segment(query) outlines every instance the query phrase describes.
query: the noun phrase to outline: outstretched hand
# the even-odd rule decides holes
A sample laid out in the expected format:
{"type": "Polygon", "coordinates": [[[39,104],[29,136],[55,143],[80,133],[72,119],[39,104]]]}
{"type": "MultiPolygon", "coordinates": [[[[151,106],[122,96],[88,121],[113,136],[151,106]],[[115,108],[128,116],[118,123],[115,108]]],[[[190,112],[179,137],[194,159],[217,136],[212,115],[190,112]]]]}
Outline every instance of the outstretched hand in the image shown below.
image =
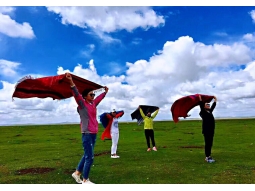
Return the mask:
{"type": "Polygon", "coordinates": [[[106,86],[104,86],[105,92],[106,93],[108,93],[109,88],[106,86]]]}
{"type": "Polygon", "coordinates": [[[201,101],[202,101],[201,95],[199,94],[198,94],[200,102],[201,101]]]}
{"type": "Polygon", "coordinates": [[[68,72],[66,72],[65,75],[67,79],[68,79],[71,86],[74,86],[75,84],[73,82],[71,74],[68,72]]]}
{"type": "Polygon", "coordinates": [[[66,72],[65,75],[66,77],[69,81],[72,80],[72,77],[70,73],[68,72],[66,72]]]}

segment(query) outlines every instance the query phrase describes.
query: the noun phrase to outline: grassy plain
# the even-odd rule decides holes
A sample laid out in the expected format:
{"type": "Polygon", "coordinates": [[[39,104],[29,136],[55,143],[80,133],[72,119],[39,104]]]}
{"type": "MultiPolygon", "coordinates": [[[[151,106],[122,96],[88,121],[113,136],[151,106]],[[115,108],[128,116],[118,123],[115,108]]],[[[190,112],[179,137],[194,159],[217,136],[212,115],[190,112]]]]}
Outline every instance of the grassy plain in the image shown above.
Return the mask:
{"type": "MultiPolygon", "coordinates": [[[[102,141],[100,138],[103,128],[100,123],[95,150],[95,158],[93,166],[90,173],[90,179],[97,184],[255,184],[255,141],[254,137],[255,133],[255,119],[232,119],[216,120],[216,130],[212,152],[212,156],[216,159],[215,163],[209,164],[204,161],[204,141],[201,132],[201,120],[183,120],[176,124],[171,121],[154,121],[155,140],[159,151],[146,152],[147,147],[144,134],[143,125],[138,126],[136,122],[130,123],[123,122],[119,123],[120,131],[120,135],[117,154],[121,155],[119,159],[111,159],[110,154],[111,140],[102,141]]],[[[41,125],[19,126],[4,126],[0,127],[0,184],[74,184],[76,183],[71,176],[83,154],[79,124],[65,124],[61,125],[41,125]]]]}

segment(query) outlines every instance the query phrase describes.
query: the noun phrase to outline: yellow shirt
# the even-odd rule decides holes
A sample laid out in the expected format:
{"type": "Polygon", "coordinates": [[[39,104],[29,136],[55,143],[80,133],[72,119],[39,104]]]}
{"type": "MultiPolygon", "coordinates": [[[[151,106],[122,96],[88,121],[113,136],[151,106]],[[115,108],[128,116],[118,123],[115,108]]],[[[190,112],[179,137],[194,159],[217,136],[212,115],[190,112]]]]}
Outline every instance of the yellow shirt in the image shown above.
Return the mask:
{"type": "Polygon", "coordinates": [[[144,120],[144,129],[153,129],[153,120],[156,116],[157,115],[159,110],[157,110],[150,116],[152,117],[145,116],[145,115],[142,110],[143,109],[139,108],[140,112],[141,115],[144,120]]]}

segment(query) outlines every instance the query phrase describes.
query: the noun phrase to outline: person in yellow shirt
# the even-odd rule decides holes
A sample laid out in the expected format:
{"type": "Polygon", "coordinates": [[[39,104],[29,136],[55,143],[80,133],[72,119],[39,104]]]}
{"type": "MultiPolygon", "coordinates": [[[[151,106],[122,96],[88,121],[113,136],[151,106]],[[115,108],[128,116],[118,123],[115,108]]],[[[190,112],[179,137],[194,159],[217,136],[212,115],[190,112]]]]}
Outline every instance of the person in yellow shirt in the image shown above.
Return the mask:
{"type": "Polygon", "coordinates": [[[151,151],[150,144],[150,140],[151,142],[153,147],[151,148],[155,151],[157,151],[157,150],[154,138],[153,121],[153,120],[156,116],[158,114],[159,108],[152,114],[149,112],[145,115],[143,111],[139,105],[139,110],[142,117],[144,121],[144,130],[147,143],[147,147],[148,147],[147,151],[151,151]]]}

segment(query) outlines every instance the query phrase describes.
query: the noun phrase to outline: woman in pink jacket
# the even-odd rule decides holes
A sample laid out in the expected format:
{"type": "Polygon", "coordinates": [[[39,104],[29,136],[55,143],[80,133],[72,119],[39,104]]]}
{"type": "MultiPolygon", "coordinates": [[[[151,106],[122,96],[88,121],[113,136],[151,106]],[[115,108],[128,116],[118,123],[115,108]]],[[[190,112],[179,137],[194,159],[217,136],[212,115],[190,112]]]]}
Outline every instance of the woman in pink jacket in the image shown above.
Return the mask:
{"type": "Polygon", "coordinates": [[[104,89],[106,90],[94,99],[95,95],[92,89],[87,89],[82,92],[82,96],[79,92],[72,79],[71,73],[66,73],[66,77],[69,81],[72,91],[73,96],[78,104],[78,112],[80,116],[80,128],[82,136],[82,143],[84,151],[84,154],[81,159],[75,171],[72,176],[76,181],[77,183],[88,184],[93,184],[89,179],[89,174],[94,158],[94,148],[98,131],[97,111],[96,106],[100,103],[107,93],[108,89],[105,85],[104,89]],[[80,177],[82,173],[83,177],[82,181],[80,177]]]}

